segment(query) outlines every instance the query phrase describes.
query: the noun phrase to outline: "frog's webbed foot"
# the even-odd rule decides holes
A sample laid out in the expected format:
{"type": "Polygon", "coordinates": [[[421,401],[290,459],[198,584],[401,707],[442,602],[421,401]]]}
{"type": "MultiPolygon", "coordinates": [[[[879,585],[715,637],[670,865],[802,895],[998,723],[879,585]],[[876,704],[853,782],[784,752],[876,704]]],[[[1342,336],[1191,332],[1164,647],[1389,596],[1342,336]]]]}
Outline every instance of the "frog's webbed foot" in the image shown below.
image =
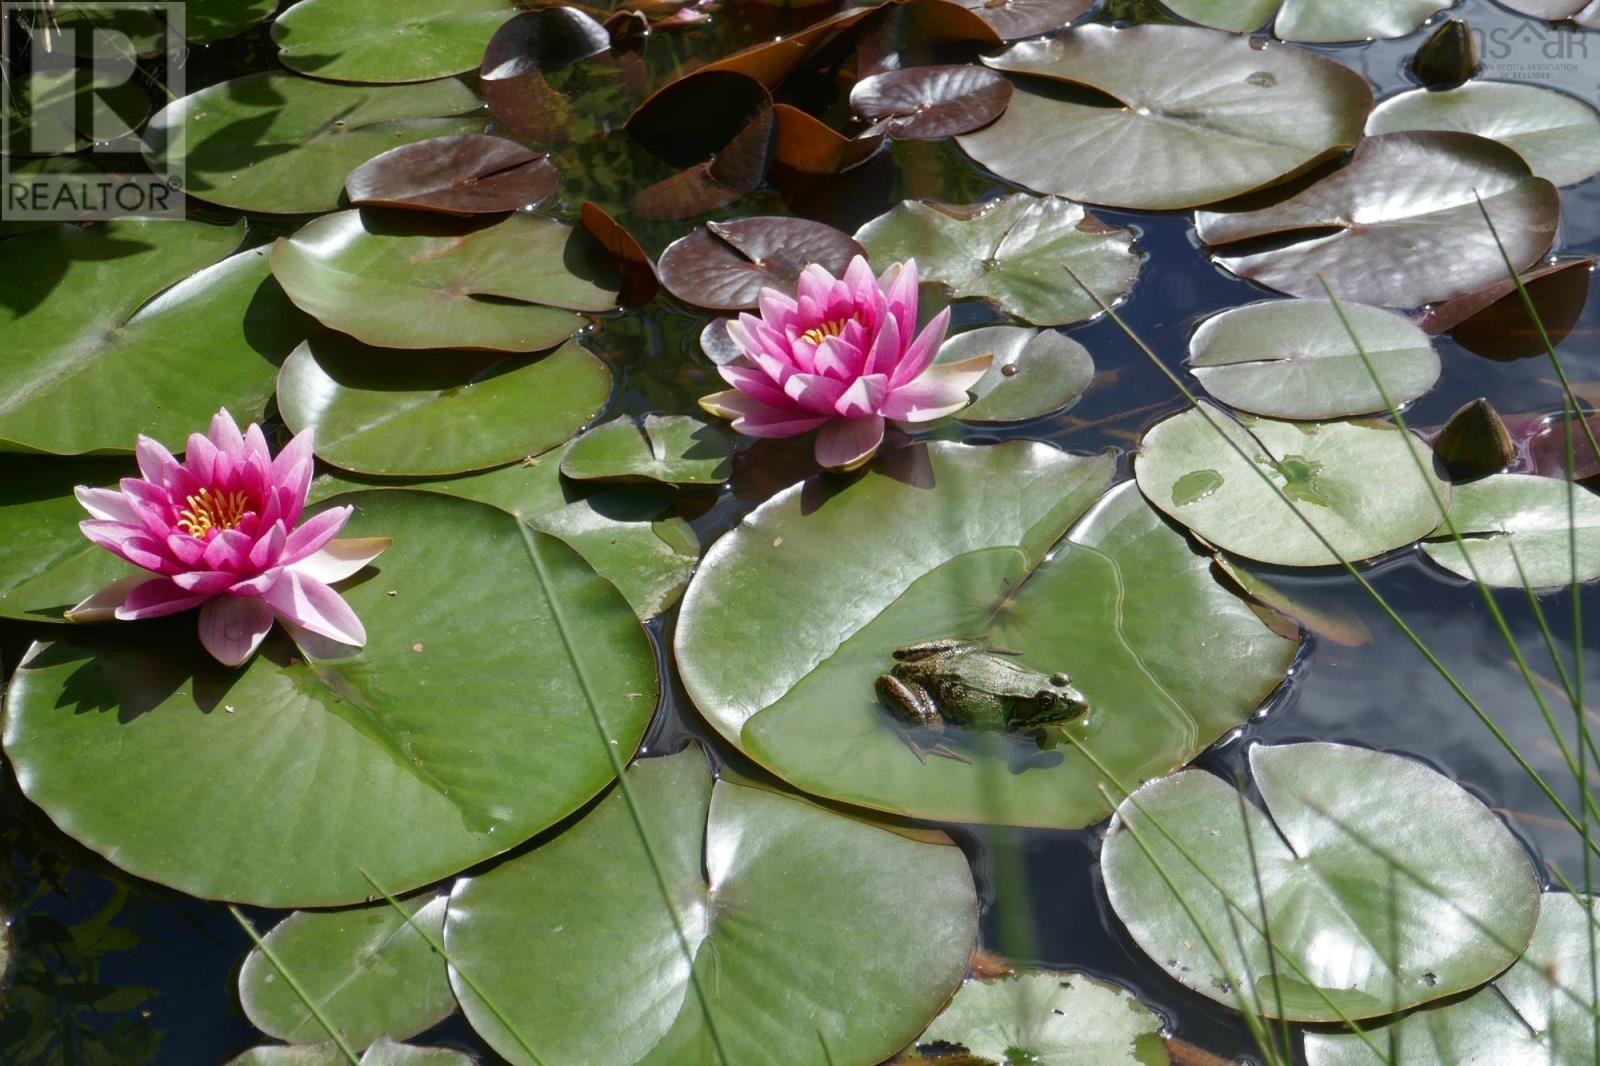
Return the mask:
{"type": "Polygon", "coordinates": [[[893,725],[895,732],[922,764],[926,764],[929,753],[964,763],[972,764],[973,760],[941,741],[929,747],[925,747],[913,736],[912,731],[897,720],[893,725]]]}
{"type": "Polygon", "coordinates": [[[969,649],[975,649],[981,646],[976,642],[959,638],[945,638],[907,645],[894,650],[893,657],[898,661],[906,662],[919,660],[943,653],[969,649]]]}

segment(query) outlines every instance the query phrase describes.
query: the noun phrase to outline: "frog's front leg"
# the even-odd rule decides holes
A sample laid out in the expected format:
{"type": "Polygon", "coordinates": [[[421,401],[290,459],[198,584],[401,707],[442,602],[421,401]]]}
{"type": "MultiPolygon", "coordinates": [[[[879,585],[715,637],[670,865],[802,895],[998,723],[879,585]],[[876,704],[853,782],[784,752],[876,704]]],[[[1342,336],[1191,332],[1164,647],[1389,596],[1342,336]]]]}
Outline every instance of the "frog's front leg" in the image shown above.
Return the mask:
{"type": "Polygon", "coordinates": [[[875,683],[875,690],[878,697],[899,719],[909,724],[923,727],[934,733],[943,733],[943,719],[933,698],[921,685],[907,682],[891,674],[879,675],[875,683]]]}
{"type": "Polygon", "coordinates": [[[948,638],[927,641],[904,646],[894,650],[893,657],[900,662],[912,662],[928,658],[943,653],[977,649],[981,646],[972,641],[956,638],[948,638]]]}

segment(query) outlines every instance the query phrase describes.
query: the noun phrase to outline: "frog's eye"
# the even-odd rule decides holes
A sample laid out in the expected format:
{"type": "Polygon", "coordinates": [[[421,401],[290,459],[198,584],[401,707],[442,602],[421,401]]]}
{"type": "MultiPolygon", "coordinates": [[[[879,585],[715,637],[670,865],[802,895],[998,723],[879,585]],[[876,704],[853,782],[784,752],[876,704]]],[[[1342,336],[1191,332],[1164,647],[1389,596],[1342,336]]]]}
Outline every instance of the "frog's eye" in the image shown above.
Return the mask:
{"type": "Polygon", "coordinates": [[[1058,686],[1067,686],[1070,682],[1070,678],[1066,673],[1059,672],[1051,674],[1049,679],[1052,684],[1058,686]]]}
{"type": "Polygon", "coordinates": [[[1039,695],[1039,704],[1042,709],[1047,709],[1053,706],[1056,698],[1053,693],[1045,692],[1039,695]]]}

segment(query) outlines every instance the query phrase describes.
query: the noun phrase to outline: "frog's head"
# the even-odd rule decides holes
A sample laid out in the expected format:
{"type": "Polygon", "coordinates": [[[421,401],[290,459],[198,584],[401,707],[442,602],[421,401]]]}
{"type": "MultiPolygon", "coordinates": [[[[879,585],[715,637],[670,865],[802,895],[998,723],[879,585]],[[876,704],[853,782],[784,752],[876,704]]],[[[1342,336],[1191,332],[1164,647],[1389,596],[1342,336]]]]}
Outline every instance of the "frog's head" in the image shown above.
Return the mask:
{"type": "Polygon", "coordinates": [[[1015,700],[1011,709],[1013,724],[1017,726],[1043,725],[1064,722],[1078,718],[1088,710],[1088,703],[1083,694],[1072,685],[1067,674],[1058,672],[1043,678],[1045,685],[1031,695],[1015,700]]]}

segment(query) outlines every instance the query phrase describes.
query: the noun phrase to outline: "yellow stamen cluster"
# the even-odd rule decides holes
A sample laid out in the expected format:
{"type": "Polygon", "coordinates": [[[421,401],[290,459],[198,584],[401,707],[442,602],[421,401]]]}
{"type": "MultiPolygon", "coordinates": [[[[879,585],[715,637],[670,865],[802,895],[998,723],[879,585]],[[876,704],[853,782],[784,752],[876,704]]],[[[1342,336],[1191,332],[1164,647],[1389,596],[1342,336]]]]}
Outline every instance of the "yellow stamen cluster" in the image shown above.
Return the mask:
{"type": "Polygon", "coordinates": [[[827,337],[839,337],[850,319],[835,319],[808,330],[801,335],[801,339],[806,340],[814,344],[819,344],[827,337]]]}
{"type": "Polygon", "coordinates": [[[238,528],[249,508],[249,501],[246,493],[241,490],[225,493],[214,493],[208,488],[201,488],[198,493],[186,497],[187,508],[179,512],[176,525],[181,530],[197,538],[202,538],[213,529],[230,530],[238,528]]]}

